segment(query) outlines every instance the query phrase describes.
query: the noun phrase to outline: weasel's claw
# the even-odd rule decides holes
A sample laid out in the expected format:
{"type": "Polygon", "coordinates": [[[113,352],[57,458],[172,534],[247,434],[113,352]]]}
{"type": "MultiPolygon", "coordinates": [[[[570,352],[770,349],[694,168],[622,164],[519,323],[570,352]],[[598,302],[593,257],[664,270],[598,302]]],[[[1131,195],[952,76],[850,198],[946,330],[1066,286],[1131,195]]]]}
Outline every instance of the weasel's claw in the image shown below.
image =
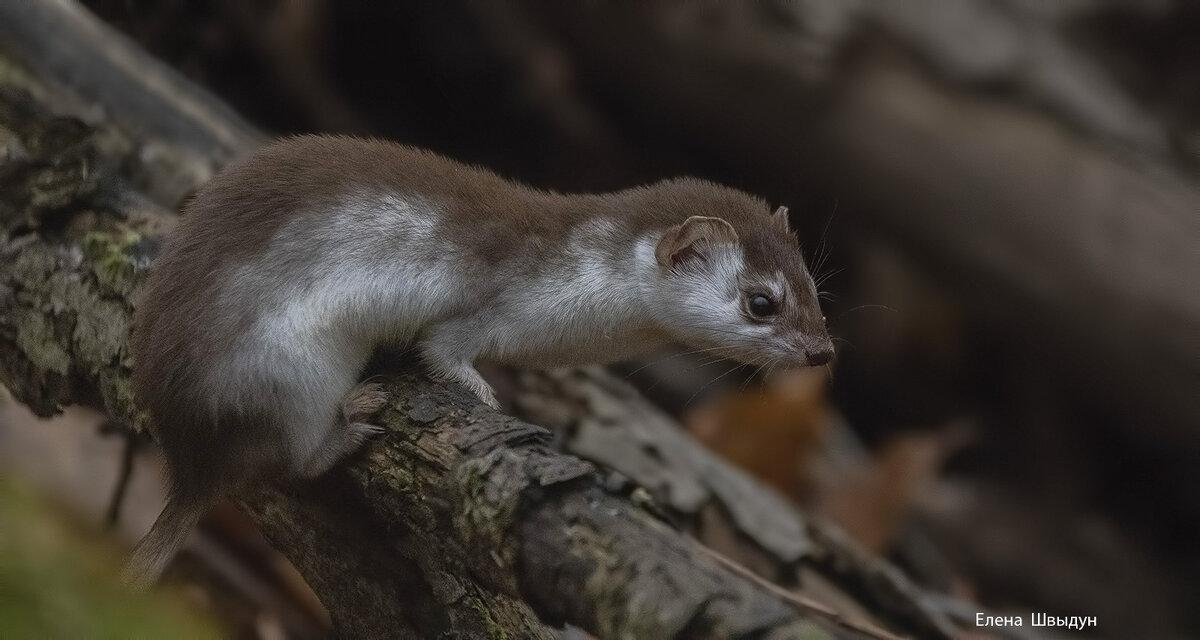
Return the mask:
{"type": "Polygon", "coordinates": [[[376,414],[387,405],[389,396],[380,383],[361,383],[348,394],[343,402],[342,413],[347,423],[357,423],[376,414]]]}

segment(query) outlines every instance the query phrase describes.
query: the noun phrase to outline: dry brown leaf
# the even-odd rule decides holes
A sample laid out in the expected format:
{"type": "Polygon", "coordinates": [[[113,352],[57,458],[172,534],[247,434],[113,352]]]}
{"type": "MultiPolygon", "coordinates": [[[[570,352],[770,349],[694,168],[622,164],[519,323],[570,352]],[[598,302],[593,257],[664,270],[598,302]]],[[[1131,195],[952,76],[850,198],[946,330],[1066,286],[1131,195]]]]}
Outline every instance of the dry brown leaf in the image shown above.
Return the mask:
{"type": "Polygon", "coordinates": [[[738,392],[719,397],[685,417],[685,424],[698,440],[720,455],[798,502],[804,502],[813,487],[811,464],[824,448],[831,421],[831,410],[826,391],[827,370],[811,368],[785,372],[774,377],[762,389],[738,392]]]}

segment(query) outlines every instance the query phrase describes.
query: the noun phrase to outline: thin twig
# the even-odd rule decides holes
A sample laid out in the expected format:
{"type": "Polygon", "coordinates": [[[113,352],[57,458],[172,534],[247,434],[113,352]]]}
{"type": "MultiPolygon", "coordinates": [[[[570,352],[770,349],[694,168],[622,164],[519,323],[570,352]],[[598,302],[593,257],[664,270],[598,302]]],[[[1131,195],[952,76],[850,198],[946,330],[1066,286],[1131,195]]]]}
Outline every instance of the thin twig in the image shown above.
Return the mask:
{"type": "Polygon", "coordinates": [[[697,541],[697,545],[708,555],[733,572],[750,580],[773,594],[802,609],[825,617],[836,624],[881,640],[904,640],[903,638],[871,624],[853,621],[846,618],[841,614],[822,604],[793,592],[765,579],[733,560],[697,541]]]}

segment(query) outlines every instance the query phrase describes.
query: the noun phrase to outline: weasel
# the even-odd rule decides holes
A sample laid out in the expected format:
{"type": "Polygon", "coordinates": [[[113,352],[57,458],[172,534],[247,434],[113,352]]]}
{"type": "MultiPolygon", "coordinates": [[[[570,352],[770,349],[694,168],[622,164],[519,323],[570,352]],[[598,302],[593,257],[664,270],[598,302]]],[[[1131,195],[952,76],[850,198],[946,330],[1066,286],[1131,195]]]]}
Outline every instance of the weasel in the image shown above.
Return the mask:
{"type": "Polygon", "coordinates": [[[737,190],[687,177],[612,193],[569,195],[536,190],[426,151],[384,141],[335,136],[300,136],[273,143],[224,169],[192,198],[146,278],[135,313],[132,343],[134,392],[148,410],[170,471],[169,502],[131,559],[128,578],[142,586],[156,578],[214,500],[268,479],[318,476],[380,429],[365,421],[386,402],[379,386],[357,382],[378,345],[413,345],[431,372],[464,385],[488,405],[497,406],[493,391],[473,366],[478,360],[541,367],[617,361],[675,343],[750,364],[793,366],[822,365],[834,355],[815,289],[783,207],[772,213],[764,201],[737,190]]]}

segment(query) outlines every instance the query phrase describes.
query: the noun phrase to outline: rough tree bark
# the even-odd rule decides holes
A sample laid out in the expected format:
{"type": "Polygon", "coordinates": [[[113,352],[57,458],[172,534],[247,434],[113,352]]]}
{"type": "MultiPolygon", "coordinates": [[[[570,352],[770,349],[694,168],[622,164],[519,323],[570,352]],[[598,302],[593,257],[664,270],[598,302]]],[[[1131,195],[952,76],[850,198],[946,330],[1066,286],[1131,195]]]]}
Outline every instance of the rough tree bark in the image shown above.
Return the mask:
{"type": "MultiPolygon", "coordinates": [[[[829,529],[800,517],[786,504],[672,431],[672,423],[602,371],[515,376],[513,399],[529,415],[592,434],[576,448],[608,438],[638,444],[631,455],[611,461],[660,500],[581,459],[550,450],[548,430],[485,408],[463,391],[429,379],[414,369],[383,368],[391,400],[380,421],[389,432],[349,465],[310,485],[268,490],[245,501],[271,540],[294,561],[332,612],[339,635],[346,637],[432,637],[455,632],[467,637],[555,637],[559,623],[570,622],[603,637],[887,637],[870,622],[926,637],[950,637],[956,632],[946,614],[896,572],[859,552],[829,529]],[[871,613],[856,623],[781,590],[714,555],[658,517],[661,505],[673,512],[719,521],[733,537],[741,535],[761,571],[788,584],[819,581],[871,613]],[[650,447],[669,459],[640,465],[650,447]],[[657,466],[673,466],[678,475],[661,474],[657,466]]],[[[212,99],[148,58],[70,3],[51,1],[0,4],[0,261],[0,379],[20,400],[45,417],[74,402],[96,406],[135,430],[146,426],[130,392],[126,334],[135,286],[152,262],[157,239],[170,226],[176,201],[227,159],[251,146],[260,136],[212,99]],[[49,50],[37,36],[50,26],[67,48],[49,50]]],[[[612,455],[612,446],[594,447],[598,458],[612,455]]]]}

